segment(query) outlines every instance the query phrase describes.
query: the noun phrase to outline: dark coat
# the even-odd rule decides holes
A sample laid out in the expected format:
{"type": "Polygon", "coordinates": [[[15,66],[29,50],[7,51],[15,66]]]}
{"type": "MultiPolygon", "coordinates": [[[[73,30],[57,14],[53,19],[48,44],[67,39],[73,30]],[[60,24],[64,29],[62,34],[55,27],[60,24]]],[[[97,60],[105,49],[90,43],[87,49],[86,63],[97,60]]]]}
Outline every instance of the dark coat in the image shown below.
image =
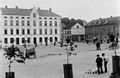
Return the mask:
{"type": "Polygon", "coordinates": [[[96,59],[97,66],[98,64],[99,66],[103,64],[102,63],[103,61],[101,57],[99,57],[97,58],[96,59]]]}

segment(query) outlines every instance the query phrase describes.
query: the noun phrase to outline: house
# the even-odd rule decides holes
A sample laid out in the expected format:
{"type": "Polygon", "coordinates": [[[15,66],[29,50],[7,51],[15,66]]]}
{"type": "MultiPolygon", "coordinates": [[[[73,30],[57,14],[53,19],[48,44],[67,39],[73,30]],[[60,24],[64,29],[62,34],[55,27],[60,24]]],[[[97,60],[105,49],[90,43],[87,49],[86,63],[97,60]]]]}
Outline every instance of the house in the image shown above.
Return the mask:
{"type": "Polygon", "coordinates": [[[55,41],[60,41],[61,33],[61,16],[53,12],[51,8],[48,10],[43,10],[38,7],[38,8],[35,7],[28,9],[19,8],[17,5],[15,8],[9,8],[8,6],[4,6],[6,7],[0,8],[0,41],[2,41],[2,45],[9,45],[13,44],[13,40],[14,42],[14,44],[20,45],[24,44],[25,39],[28,42],[26,43],[35,44],[44,44],[48,43],[49,44],[54,42],[55,41]]]}
{"type": "Polygon", "coordinates": [[[75,25],[71,27],[71,36],[72,34],[71,38],[72,36],[72,41],[84,41],[85,35],[85,28],[78,23],[75,24],[75,25]]]}
{"type": "Polygon", "coordinates": [[[120,38],[120,17],[118,16],[116,17],[102,18],[90,21],[85,27],[85,33],[86,39],[91,40],[91,41],[95,38],[97,37],[98,38],[102,39],[104,41],[109,38],[109,36],[110,34],[115,36],[115,38],[117,34],[118,34],[120,38]]]}
{"type": "Polygon", "coordinates": [[[66,40],[68,38],[72,40],[73,41],[84,41],[85,33],[85,28],[78,23],[76,23],[76,24],[70,27],[67,27],[63,29],[63,40],[66,40]]]}

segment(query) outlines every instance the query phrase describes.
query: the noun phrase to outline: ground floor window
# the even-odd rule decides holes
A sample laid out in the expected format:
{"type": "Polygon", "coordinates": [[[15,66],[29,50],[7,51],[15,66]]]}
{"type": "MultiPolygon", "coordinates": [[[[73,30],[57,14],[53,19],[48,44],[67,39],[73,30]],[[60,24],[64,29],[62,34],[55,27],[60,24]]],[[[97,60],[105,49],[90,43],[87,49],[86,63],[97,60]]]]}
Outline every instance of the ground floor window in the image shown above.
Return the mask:
{"type": "Polygon", "coordinates": [[[58,39],[59,38],[55,37],[55,41],[58,41],[58,39]]]}

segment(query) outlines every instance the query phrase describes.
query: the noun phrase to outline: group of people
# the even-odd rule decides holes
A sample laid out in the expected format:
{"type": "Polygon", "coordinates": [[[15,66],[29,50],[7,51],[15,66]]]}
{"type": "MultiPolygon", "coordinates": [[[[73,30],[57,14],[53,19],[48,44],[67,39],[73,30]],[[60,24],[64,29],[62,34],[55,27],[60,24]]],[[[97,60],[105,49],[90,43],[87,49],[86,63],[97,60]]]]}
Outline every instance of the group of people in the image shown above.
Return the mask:
{"type": "Polygon", "coordinates": [[[102,57],[101,58],[99,54],[97,54],[97,57],[95,61],[97,66],[97,70],[98,74],[107,73],[107,66],[109,59],[105,54],[106,53],[102,53],[102,57]],[[104,71],[103,68],[103,64],[104,66],[104,71]]]}

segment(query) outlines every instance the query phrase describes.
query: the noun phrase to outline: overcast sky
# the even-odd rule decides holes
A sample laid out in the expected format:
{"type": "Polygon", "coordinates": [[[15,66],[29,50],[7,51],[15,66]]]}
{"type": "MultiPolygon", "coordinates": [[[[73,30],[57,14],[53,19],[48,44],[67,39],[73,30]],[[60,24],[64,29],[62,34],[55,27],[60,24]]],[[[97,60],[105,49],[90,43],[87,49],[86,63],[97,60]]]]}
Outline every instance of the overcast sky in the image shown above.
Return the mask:
{"type": "Polygon", "coordinates": [[[89,21],[94,19],[103,18],[109,17],[112,16],[120,16],[120,0],[0,0],[0,7],[5,7],[6,4],[7,6],[12,8],[16,6],[16,5],[21,8],[32,8],[34,5],[36,8],[39,7],[42,9],[47,9],[52,8],[52,11],[62,16],[62,17],[66,17],[78,19],[83,19],[89,21]]]}

